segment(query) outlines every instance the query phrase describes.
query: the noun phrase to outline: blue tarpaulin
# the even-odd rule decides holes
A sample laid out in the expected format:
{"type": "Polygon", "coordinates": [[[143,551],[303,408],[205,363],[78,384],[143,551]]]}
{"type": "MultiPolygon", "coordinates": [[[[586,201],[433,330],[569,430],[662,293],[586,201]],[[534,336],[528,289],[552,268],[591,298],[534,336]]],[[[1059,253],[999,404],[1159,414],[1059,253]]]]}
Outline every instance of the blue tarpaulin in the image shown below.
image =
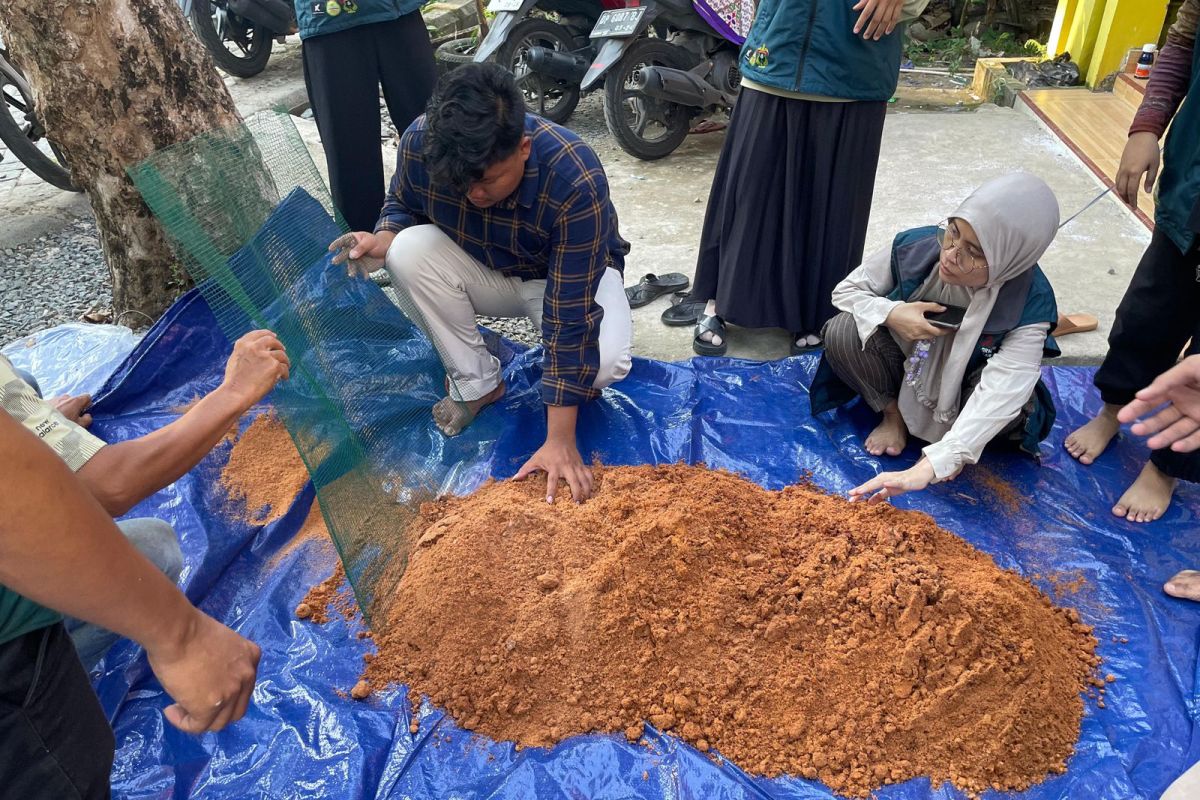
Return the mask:
{"type": "MultiPolygon", "coordinates": [[[[336,617],[323,627],[294,619],[293,610],[309,586],[327,577],[332,564],[314,543],[282,551],[309,512],[313,489],[303,491],[285,517],[263,528],[238,521],[216,483],[230,450],[226,443],[180,481],[143,502],[130,515],[160,517],[175,525],[185,552],[184,589],[201,608],[259,644],[264,651],[251,709],[241,723],[197,738],[172,729],[160,712],[169,703],[135,644],[117,644],[93,678],[118,740],[112,785],[117,798],[645,798],[829,798],[828,789],[803,779],[753,779],[731,764],[715,761],[673,738],[649,731],[650,747],[627,744],[623,735],[579,735],[549,751],[522,750],[466,732],[426,703],[419,734],[409,734],[409,704],[401,687],[359,703],[343,696],[356,681],[370,642],[356,637],[359,626],[336,617]]],[[[1179,569],[1200,566],[1199,493],[1187,486],[1162,521],[1140,526],[1114,519],[1108,508],[1145,462],[1145,445],[1125,434],[1095,466],[1082,467],[1063,452],[1062,439],[1098,407],[1088,368],[1049,368],[1044,375],[1061,412],[1040,466],[1019,456],[985,455],[984,467],[1024,497],[1018,512],[1000,502],[979,470],[968,469],[958,480],[898,499],[896,505],[922,510],[1008,567],[1053,590],[1045,575],[1083,576],[1085,588],[1060,598],[1097,629],[1104,672],[1115,675],[1102,710],[1088,700],[1078,747],[1067,772],[1016,796],[1031,800],[1156,798],[1177,774],[1200,758],[1197,736],[1197,637],[1200,606],[1164,596],[1161,583],[1179,569]]],[[[768,488],[781,488],[809,472],[816,484],[840,493],[890,465],[862,450],[871,417],[859,406],[812,419],[805,390],[817,363],[812,356],[765,363],[710,358],[674,364],[637,359],[632,374],[581,413],[580,448],[610,464],[701,462],[738,472],[768,488]]],[[[177,407],[218,385],[230,347],[201,296],[184,296],[130,353],[131,340],[101,342],[85,328],[47,335],[5,350],[17,366],[29,368],[52,391],[97,391],[93,431],[112,442],[145,434],[178,417],[177,407]],[[81,350],[94,355],[80,370],[81,350]],[[100,390],[97,373],[111,376],[100,390]]],[[[503,347],[509,393],[443,452],[446,491],[466,492],[488,477],[509,477],[543,440],[544,422],[537,387],[540,351],[503,347]]],[[[409,325],[368,281],[351,282],[331,267],[329,291],[377,316],[373,339],[342,349],[346,376],[356,375],[356,354],[387,346],[390,326],[398,339],[411,338],[409,325]]],[[[879,791],[882,800],[962,797],[953,789],[915,780],[879,791]]],[[[431,377],[419,390],[421,402],[433,403],[439,382],[431,377]]],[[[432,424],[398,438],[437,436],[432,424]]]]}

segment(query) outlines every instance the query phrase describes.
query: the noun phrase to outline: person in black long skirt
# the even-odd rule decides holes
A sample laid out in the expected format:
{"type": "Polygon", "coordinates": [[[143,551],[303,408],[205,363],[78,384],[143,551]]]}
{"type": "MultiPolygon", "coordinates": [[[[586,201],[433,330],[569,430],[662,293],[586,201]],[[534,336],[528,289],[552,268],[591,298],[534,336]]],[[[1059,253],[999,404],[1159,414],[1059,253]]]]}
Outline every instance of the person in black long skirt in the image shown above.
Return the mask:
{"type": "Polygon", "coordinates": [[[352,230],[372,230],[385,200],[385,178],[380,136],[380,85],[393,125],[402,132],[423,112],[431,94],[436,76],[432,45],[420,9],[423,0],[294,0],[301,39],[305,83],[326,158],[334,204],[352,230]]]}
{"type": "Polygon", "coordinates": [[[664,323],[680,325],[696,324],[692,348],[700,355],[724,355],[727,345],[726,322],[750,328],[779,327],[794,333],[793,353],[820,346],[819,330],[834,314],[831,291],[862,259],[887,102],[896,88],[902,49],[902,33],[896,30],[902,15],[918,13],[925,0],[863,0],[856,5],[805,0],[763,0],[741,53],[742,85],[710,192],[691,295],[663,314],[664,323]]]}

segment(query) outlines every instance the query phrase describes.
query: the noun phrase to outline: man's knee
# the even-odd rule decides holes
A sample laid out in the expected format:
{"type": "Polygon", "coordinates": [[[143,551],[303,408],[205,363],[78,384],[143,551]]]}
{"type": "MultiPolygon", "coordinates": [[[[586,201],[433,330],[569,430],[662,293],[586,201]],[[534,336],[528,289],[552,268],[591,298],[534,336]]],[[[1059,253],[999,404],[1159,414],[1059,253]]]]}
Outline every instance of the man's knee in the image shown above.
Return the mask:
{"type": "Polygon", "coordinates": [[[600,363],[596,379],[593,384],[594,388],[602,389],[618,382],[627,377],[632,367],[632,350],[631,341],[610,350],[600,347],[600,363]]]}
{"type": "Polygon", "coordinates": [[[149,560],[174,583],[178,583],[183,567],[183,555],[177,535],[171,526],[162,520],[150,518],[137,518],[117,523],[123,533],[132,545],[149,560]]]}
{"type": "Polygon", "coordinates": [[[434,224],[426,224],[406,228],[398,233],[389,247],[385,259],[385,266],[397,286],[411,288],[420,280],[429,278],[431,272],[426,267],[429,260],[434,254],[448,246],[455,246],[452,240],[434,224]]]}

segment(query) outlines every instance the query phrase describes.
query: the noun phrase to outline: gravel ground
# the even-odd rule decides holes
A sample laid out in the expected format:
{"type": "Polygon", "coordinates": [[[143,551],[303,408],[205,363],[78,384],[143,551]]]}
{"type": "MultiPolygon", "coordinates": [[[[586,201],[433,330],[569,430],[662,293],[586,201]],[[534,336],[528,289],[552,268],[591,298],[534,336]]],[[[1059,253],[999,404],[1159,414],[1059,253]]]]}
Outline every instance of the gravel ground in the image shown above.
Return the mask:
{"type": "Polygon", "coordinates": [[[79,320],[88,311],[110,309],[112,301],[107,267],[102,255],[95,225],[92,220],[78,220],[59,232],[41,237],[16,248],[0,250],[0,346],[34,332],[66,322],[79,320]]]}
{"type": "MultiPolygon", "coordinates": [[[[94,220],[77,220],[60,232],[41,237],[17,248],[0,250],[0,346],[40,330],[69,321],[77,321],[86,313],[96,310],[110,312],[112,301],[107,267],[103,258],[94,220]]],[[[616,146],[605,128],[601,94],[595,92],[581,101],[569,124],[602,156],[616,146]]],[[[481,317],[480,322],[506,337],[527,344],[537,344],[541,338],[527,318],[499,319],[481,317]]],[[[396,133],[384,111],[380,140],[387,141],[396,133]]]]}

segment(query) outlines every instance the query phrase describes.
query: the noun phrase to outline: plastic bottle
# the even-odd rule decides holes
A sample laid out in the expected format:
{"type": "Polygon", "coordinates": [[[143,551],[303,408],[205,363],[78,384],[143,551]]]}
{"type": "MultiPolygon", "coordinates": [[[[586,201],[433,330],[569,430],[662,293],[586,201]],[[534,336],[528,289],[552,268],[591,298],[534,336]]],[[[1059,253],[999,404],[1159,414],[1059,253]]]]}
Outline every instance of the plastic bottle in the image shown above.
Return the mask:
{"type": "Polygon", "coordinates": [[[1156,48],[1156,44],[1145,44],[1137,63],[1134,74],[1135,78],[1146,79],[1150,76],[1151,69],[1154,62],[1156,48]]]}

